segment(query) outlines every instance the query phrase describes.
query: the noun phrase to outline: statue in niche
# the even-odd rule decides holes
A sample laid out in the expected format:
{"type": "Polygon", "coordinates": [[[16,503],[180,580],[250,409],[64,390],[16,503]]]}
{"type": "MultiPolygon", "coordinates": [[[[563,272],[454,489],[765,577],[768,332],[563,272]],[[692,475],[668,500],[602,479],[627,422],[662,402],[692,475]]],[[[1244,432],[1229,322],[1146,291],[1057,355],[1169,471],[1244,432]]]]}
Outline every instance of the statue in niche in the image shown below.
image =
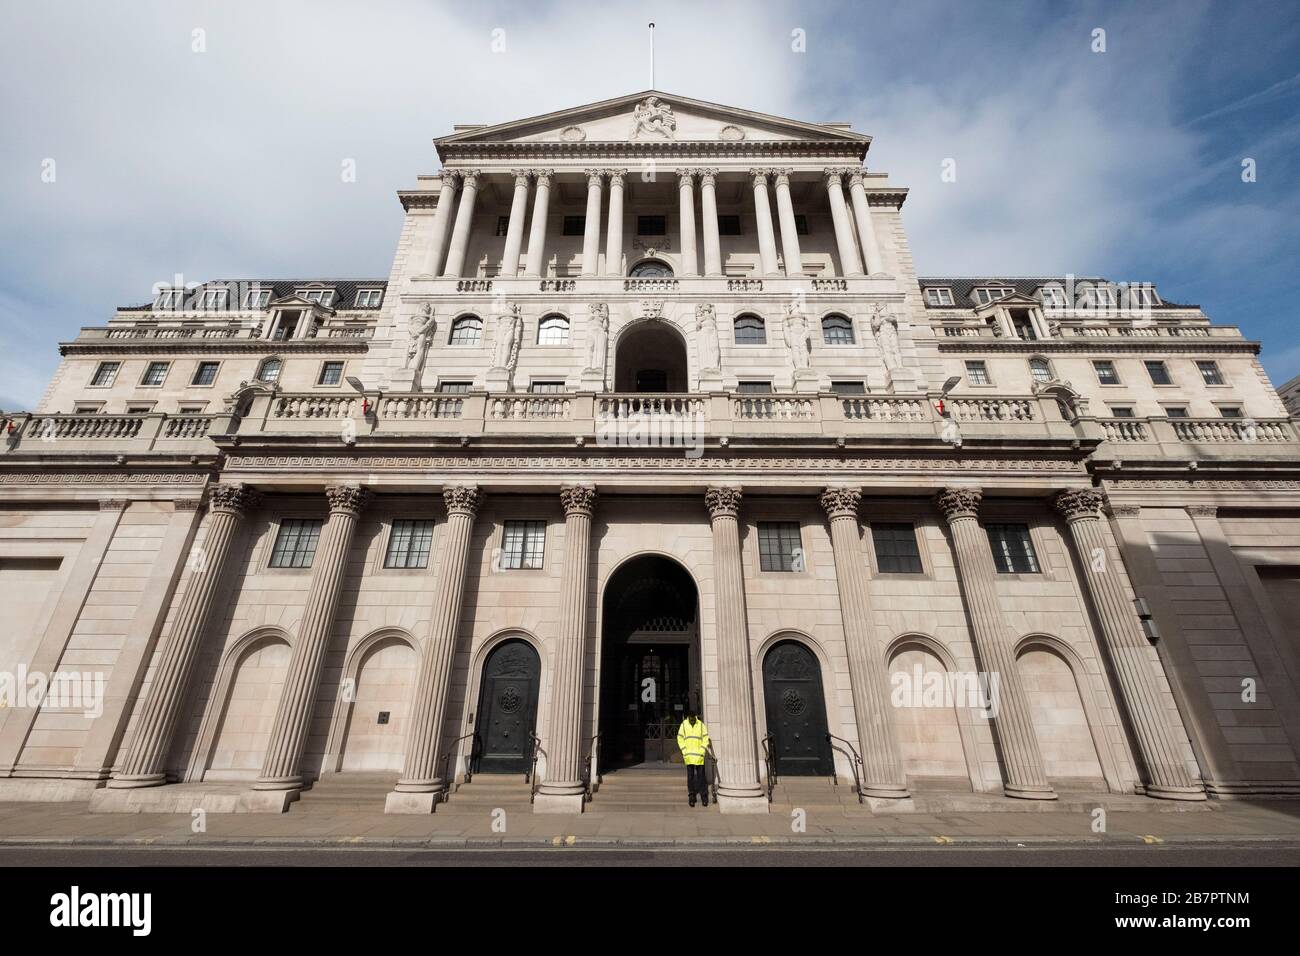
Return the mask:
{"type": "Polygon", "coordinates": [[[513,371],[515,367],[522,338],[523,324],[521,307],[516,303],[506,304],[504,311],[500,313],[497,323],[493,367],[513,371]]]}
{"type": "Polygon", "coordinates": [[[811,364],[808,319],[794,303],[786,305],[783,327],[785,341],[793,367],[797,371],[809,369],[811,364]]]}
{"type": "Polygon", "coordinates": [[[902,368],[903,364],[898,329],[898,317],[877,306],[871,318],[871,328],[873,336],[881,353],[883,363],[887,369],[891,371],[902,368]]]}
{"type": "Polygon", "coordinates": [[[658,96],[649,96],[634,109],[632,139],[638,139],[643,132],[650,137],[671,140],[675,137],[676,122],[671,107],[660,103],[658,96]]]}
{"type": "Polygon", "coordinates": [[[699,369],[710,371],[720,369],[720,357],[718,332],[714,307],[712,304],[698,304],[696,308],[696,323],[699,369]]]}
{"type": "Polygon", "coordinates": [[[431,343],[435,329],[434,311],[431,304],[426,303],[421,310],[410,317],[408,325],[408,342],[403,369],[414,369],[414,378],[418,381],[424,369],[428,349],[431,343]]]}
{"type": "Polygon", "coordinates": [[[589,308],[589,328],[588,339],[587,370],[604,373],[607,361],[609,314],[607,305],[603,303],[594,303],[589,308]]]}

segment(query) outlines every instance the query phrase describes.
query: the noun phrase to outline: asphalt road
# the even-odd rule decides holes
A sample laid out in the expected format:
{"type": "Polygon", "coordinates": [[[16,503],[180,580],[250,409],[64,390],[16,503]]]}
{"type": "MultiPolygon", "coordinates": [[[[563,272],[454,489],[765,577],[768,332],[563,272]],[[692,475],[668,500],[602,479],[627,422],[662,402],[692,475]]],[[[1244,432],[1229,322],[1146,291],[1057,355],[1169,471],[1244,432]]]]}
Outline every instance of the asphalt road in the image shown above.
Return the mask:
{"type": "Polygon", "coordinates": [[[396,867],[672,867],[687,866],[884,867],[1067,866],[1102,867],[1300,867],[1300,844],[1221,843],[1212,845],[975,847],[971,846],[831,848],[804,849],[779,847],[638,849],[627,848],[441,849],[318,847],[161,848],[108,846],[0,847],[0,867],[220,866],[238,867],[305,866],[312,867],[373,866],[396,867]]]}

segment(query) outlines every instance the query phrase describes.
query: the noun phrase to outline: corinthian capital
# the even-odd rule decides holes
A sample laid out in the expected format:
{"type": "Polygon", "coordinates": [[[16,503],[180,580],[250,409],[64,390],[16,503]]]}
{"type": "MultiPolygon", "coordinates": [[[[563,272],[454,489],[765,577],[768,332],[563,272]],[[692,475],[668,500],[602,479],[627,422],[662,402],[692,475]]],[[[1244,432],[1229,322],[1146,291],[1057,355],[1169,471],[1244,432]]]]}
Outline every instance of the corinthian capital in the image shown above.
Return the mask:
{"type": "Polygon", "coordinates": [[[824,176],[828,188],[841,186],[842,178],[845,170],[839,167],[829,167],[824,170],[824,176]]]}
{"type": "Polygon", "coordinates": [[[238,516],[243,516],[256,508],[260,503],[262,496],[255,490],[242,483],[220,483],[212,487],[209,493],[209,507],[212,512],[221,512],[238,516]]]}
{"type": "Polygon", "coordinates": [[[330,485],[324,490],[329,503],[329,509],[331,513],[345,513],[357,518],[368,503],[371,496],[370,492],[359,485],[352,484],[330,485]]]}
{"type": "Polygon", "coordinates": [[[454,189],[459,185],[462,177],[462,171],[451,169],[443,169],[440,175],[440,180],[444,187],[448,187],[454,189]]]}
{"type": "Polygon", "coordinates": [[[477,169],[468,169],[459,171],[463,182],[463,186],[473,188],[477,188],[481,174],[481,170],[477,169]]]}
{"type": "Polygon", "coordinates": [[[601,187],[605,171],[601,169],[588,169],[584,171],[587,178],[587,183],[589,187],[601,187]]]}
{"type": "Polygon", "coordinates": [[[936,498],[937,503],[946,520],[950,522],[963,518],[977,518],[982,496],[982,491],[978,489],[966,488],[948,488],[939,492],[936,498]]]}
{"type": "Polygon", "coordinates": [[[609,177],[611,187],[617,185],[621,187],[627,174],[627,170],[623,168],[605,170],[609,177]]]}
{"type": "Polygon", "coordinates": [[[1090,489],[1060,491],[1053,499],[1053,504],[1057,511],[1069,522],[1086,519],[1097,519],[1100,515],[1100,510],[1105,502],[1105,497],[1101,492],[1090,489]]]}
{"type": "Polygon", "coordinates": [[[593,514],[597,496],[595,485],[586,484],[564,485],[560,492],[561,500],[566,516],[575,515],[584,515],[589,516],[593,514]]]}
{"type": "Polygon", "coordinates": [[[705,496],[705,502],[711,518],[728,517],[734,518],[738,516],[742,498],[742,491],[739,487],[729,486],[712,486],[707,489],[705,496]]]}
{"type": "Polygon", "coordinates": [[[764,168],[751,168],[749,171],[752,183],[755,187],[760,186],[766,186],[771,171],[764,168]]]}
{"type": "Polygon", "coordinates": [[[825,489],[820,497],[820,502],[829,519],[843,518],[847,517],[856,520],[862,493],[855,488],[836,486],[825,489]]]}
{"type": "Polygon", "coordinates": [[[845,170],[850,186],[862,184],[865,171],[862,167],[852,167],[845,170]]]}
{"type": "Polygon", "coordinates": [[[473,485],[457,485],[444,488],[443,493],[444,500],[448,515],[458,514],[473,517],[483,502],[484,496],[478,487],[473,485]]]}
{"type": "Polygon", "coordinates": [[[696,171],[700,177],[701,186],[708,186],[712,187],[715,184],[716,176],[718,172],[718,168],[701,168],[696,171]]]}
{"type": "Polygon", "coordinates": [[[538,186],[549,186],[554,173],[554,169],[537,169],[532,171],[538,186]]]}
{"type": "Polygon", "coordinates": [[[515,181],[515,186],[527,186],[528,180],[532,174],[530,170],[526,169],[515,169],[511,171],[515,181]]]}
{"type": "Polygon", "coordinates": [[[789,186],[789,177],[793,174],[793,169],[788,167],[779,167],[771,170],[773,177],[775,186],[789,186]]]}

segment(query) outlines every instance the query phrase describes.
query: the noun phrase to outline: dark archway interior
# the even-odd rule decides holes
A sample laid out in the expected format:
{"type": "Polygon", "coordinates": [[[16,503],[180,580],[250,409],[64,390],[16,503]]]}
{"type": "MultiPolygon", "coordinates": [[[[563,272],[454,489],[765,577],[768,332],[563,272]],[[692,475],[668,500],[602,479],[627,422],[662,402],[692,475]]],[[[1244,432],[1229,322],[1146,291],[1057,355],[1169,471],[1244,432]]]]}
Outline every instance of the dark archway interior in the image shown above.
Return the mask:
{"type": "Polygon", "coordinates": [[[615,361],[615,392],[671,392],[678,393],[687,391],[687,356],[685,343],[675,330],[661,322],[646,322],[623,335],[618,343],[615,361]]]}

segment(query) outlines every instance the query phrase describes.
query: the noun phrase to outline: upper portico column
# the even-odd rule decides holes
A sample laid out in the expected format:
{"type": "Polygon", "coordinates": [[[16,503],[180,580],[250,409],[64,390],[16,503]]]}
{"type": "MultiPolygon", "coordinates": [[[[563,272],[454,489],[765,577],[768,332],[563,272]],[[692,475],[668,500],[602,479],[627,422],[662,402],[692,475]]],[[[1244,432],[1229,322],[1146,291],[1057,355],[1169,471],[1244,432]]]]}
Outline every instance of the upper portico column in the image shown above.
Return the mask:
{"type": "Polygon", "coordinates": [[[696,244],[696,224],[694,210],[694,198],[693,181],[697,171],[683,168],[678,171],[679,210],[681,261],[681,275],[691,277],[698,275],[698,258],[696,244]]]}
{"type": "Polygon", "coordinates": [[[756,168],[750,170],[753,192],[762,268],[764,276],[774,276],[778,274],[778,262],[768,189],[769,170],[756,168]]]}
{"type": "Polygon", "coordinates": [[[465,170],[463,176],[461,195],[449,248],[446,266],[443,273],[444,277],[461,277],[470,235],[480,174],[479,170],[465,170]]]}
{"type": "Polygon", "coordinates": [[[605,261],[605,275],[610,276],[618,276],[622,274],[623,203],[625,169],[612,169],[607,172],[610,176],[605,261]]]}
{"type": "Polygon", "coordinates": [[[701,185],[701,208],[703,220],[705,275],[719,277],[723,275],[721,260],[719,230],[715,186],[717,168],[698,169],[701,185]]]}
{"type": "Polygon", "coordinates": [[[854,168],[849,172],[850,192],[854,216],[866,266],[866,270],[869,275],[884,273],[883,260],[875,232],[868,199],[863,179],[864,171],[860,168],[854,168]]]}
{"type": "Polygon", "coordinates": [[[513,278],[517,276],[523,233],[524,221],[526,216],[530,172],[525,169],[517,169],[512,171],[514,178],[514,188],[500,273],[501,278],[513,278]]]}
{"type": "Polygon", "coordinates": [[[441,186],[433,221],[433,234],[430,245],[421,269],[421,273],[430,276],[438,276],[445,252],[449,228],[452,220],[452,210],[461,176],[458,171],[444,170],[441,175],[441,186]]]}
{"type": "Polygon", "coordinates": [[[825,177],[842,273],[845,277],[857,277],[862,275],[862,268],[854,242],[850,220],[842,189],[842,177],[848,171],[841,168],[830,168],[825,171],[825,177]]]}
{"type": "Polygon", "coordinates": [[[540,277],[545,265],[545,238],[550,186],[553,170],[543,169],[534,171],[536,182],[531,226],[524,274],[528,277],[540,277]]]}
{"type": "Polygon", "coordinates": [[[787,167],[773,170],[777,202],[778,216],[786,275],[790,277],[803,276],[800,246],[797,231],[797,224],[791,200],[789,180],[792,170],[787,167]]]}
{"type": "Polygon", "coordinates": [[[602,200],[602,188],[604,171],[599,169],[587,169],[586,173],[587,181],[587,197],[585,218],[581,276],[593,277],[598,275],[599,239],[600,227],[600,215],[602,200]]]}

